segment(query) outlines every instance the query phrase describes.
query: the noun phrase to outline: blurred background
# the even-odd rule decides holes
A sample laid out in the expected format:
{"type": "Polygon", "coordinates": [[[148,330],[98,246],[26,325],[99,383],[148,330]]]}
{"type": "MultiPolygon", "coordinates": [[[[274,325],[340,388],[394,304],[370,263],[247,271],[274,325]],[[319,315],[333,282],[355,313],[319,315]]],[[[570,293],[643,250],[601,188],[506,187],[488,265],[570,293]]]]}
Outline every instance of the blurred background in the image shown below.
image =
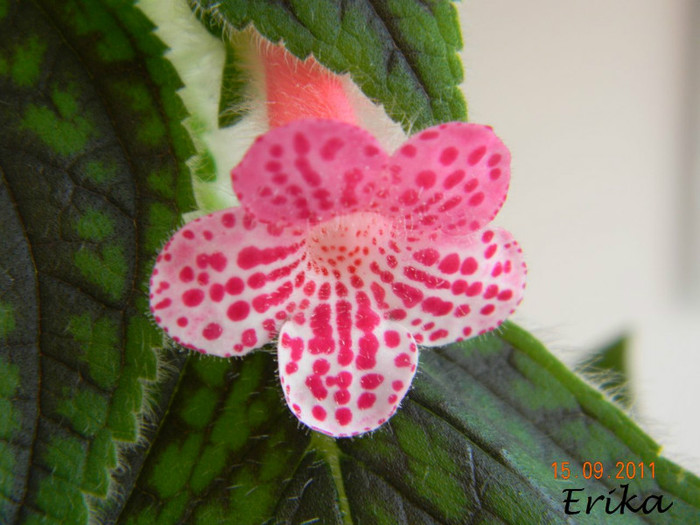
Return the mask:
{"type": "Polygon", "coordinates": [[[575,366],[593,352],[627,333],[630,337],[627,353],[634,418],[663,446],[663,454],[700,475],[700,0],[590,0],[586,2],[486,0],[468,0],[459,6],[464,38],[465,90],[471,120],[492,125],[513,153],[512,180],[508,201],[496,221],[510,229],[523,246],[529,266],[528,291],[514,319],[540,338],[566,365],[575,366]]]}

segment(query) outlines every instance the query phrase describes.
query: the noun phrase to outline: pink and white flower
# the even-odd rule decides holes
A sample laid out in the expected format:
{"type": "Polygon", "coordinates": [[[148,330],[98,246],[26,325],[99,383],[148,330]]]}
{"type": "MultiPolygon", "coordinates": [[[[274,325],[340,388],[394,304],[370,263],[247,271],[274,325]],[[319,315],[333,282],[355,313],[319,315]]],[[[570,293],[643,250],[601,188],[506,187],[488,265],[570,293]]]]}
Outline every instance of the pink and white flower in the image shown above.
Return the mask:
{"type": "Polygon", "coordinates": [[[488,226],[505,199],[510,175],[510,153],[489,127],[457,122],[436,126],[414,135],[390,157],[365,130],[337,120],[298,120],[260,136],[232,173],[233,184],[242,206],[209,214],[182,227],[161,251],[151,281],[151,309],[155,319],[174,340],[196,351],[223,357],[240,356],[273,341],[277,344],[280,379],[287,403],[296,416],[309,427],[332,436],[352,436],[378,428],[391,416],[409,389],[418,363],[418,346],[438,346],[481,334],[498,326],[521,301],[526,271],[519,247],[508,232],[488,226]]]}

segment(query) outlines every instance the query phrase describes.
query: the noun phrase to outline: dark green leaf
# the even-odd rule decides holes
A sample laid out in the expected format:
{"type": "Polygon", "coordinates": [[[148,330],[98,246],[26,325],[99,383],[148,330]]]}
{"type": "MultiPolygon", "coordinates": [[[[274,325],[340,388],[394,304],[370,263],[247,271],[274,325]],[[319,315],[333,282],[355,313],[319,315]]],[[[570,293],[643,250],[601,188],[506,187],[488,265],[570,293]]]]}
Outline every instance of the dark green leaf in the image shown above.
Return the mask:
{"type": "MultiPolygon", "coordinates": [[[[622,482],[641,500],[652,494],[663,497],[664,506],[673,501],[670,512],[653,515],[653,523],[696,523],[700,518],[700,480],[660,457],[658,446],[617,409],[551,357],[537,341],[518,328],[507,323],[500,335],[494,333],[435,351],[422,351],[420,372],[406,401],[389,423],[371,435],[353,439],[335,440],[301,430],[282,402],[273,356],[263,353],[230,362],[208,358],[192,360],[184,372],[182,385],[120,522],[131,524],[162,523],[300,523],[315,519],[320,523],[459,523],[565,523],[562,489],[583,487],[592,497],[611,494],[614,502],[620,501],[622,482]],[[655,463],[655,476],[623,481],[615,479],[617,461],[655,463]],[[583,479],[582,463],[601,461],[606,468],[604,479],[583,479]],[[551,463],[568,461],[579,479],[555,479],[551,463]]],[[[576,516],[579,523],[604,523],[603,507],[589,516],[576,516]]],[[[617,523],[643,523],[646,517],[628,513],[615,519],[617,523]]]]}
{"type": "MultiPolygon", "coordinates": [[[[193,152],[189,137],[179,123],[186,114],[175,92],[180,83],[173,69],[162,57],[164,46],[151,34],[152,26],[128,0],[8,1],[0,0],[0,218],[3,236],[0,264],[0,443],[2,482],[0,486],[0,522],[86,524],[89,515],[107,512],[107,503],[129,489],[144,457],[133,454],[135,443],[153,433],[143,426],[147,407],[156,421],[178,376],[162,372],[154,348],[162,345],[162,335],[147,317],[147,284],[154,256],[180,220],[180,214],[193,208],[189,174],[184,163],[193,152]],[[121,460],[124,471],[116,481],[111,476],[121,460]]],[[[171,366],[177,369],[178,357],[171,357],[171,366]]]]}
{"type": "Polygon", "coordinates": [[[385,1],[363,0],[352,1],[304,0],[277,2],[262,0],[190,0],[193,10],[201,15],[206,26],[217,35],[235,29],[242,29],[252,23],[263,36],[276,43],[282,41],[290,52],[302,59],[312,54],[322,64],[336,73],[350,73],[354,81],[371,100],[383,104],[389,116],[402,124],[405,129],[415,131],[440,122],[466,119],[466,104],[458,86],[463,77],[461,62],[456,52],[462,46],[456,11],[449,0],[393,0],[385,1]]]}
{"type": "Polygon", "coordinates": [[[239,66],[240,61],[236,47],[232,45],[226,45],[226,59],[223,74],[222,86],[219,103],[219,126],[222,128],[231,126],[237,123],[244,117],[246,112],[244,104],[246,100],[246,92],[247,78],[239,66]]]}

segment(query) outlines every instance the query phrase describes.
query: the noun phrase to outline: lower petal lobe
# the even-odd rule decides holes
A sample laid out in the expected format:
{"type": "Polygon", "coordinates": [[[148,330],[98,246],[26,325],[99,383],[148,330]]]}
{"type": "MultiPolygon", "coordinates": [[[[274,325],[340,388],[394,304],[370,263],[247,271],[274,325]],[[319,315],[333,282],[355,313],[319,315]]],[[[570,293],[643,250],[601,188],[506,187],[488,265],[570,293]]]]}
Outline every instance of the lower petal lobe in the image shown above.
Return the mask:
{"type": "Polygon", "coordinates": [[[286,400],[290,408],[304,424],[316,430],[335,437],[351,436],[376,429],[392,416],[409,388],[417,366],[418,356],[417,345],[408,331],[396,323],[385,319],[371,308],[369,297],[362,291],[353,292],[354,300],[334,296],[309,308],[307,318],[294,318],[283,325],[278,343],[278,359],[282,386],[286,400]]]}
{"type": "Polygon", "coordinates": [[[192,221],[176,232],[160,254],[151,278],[150,297],[151,310],[157,323],[176,341],[194,350],[220,356],[240,355],[269,342],[275,337],[282,323],[295,307],[294,298],[303,280],[303,273],[300,268],[305,242],[305,232],[300,229],[278,228],[258,222],[240,207],[217,212],[192,221]]]}

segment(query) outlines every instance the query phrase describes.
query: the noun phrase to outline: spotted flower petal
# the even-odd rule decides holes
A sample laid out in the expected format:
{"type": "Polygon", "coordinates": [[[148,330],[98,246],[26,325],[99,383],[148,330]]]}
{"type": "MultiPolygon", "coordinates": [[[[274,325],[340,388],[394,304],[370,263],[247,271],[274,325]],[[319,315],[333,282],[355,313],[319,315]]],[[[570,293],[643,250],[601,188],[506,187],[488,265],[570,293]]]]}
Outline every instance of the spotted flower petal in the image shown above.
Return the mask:
{"type": "Polygon", "coordinates": [[[256,141],[246,154],[242,162],[232,172],[233,186],[242,204],[261,221],[280,224],[315,223],[339,215],[368,210],[375,206],[378,198],[378,188],[386,188],[388,184],[382,172],[389,158],[373,137],[361,128],[340,121],[311,119],[292,122],[286,126],[273,129],[256,141]]]}
{"type": "Polygon", "coordinates": [[[389,170],[391,177],[390,190],[378,212],[404,219],[409,230],[428,231],[441,230],[448,233],[461,235],[473,232],[483,227],[494,218],[505,200],[510,178],[510,153],[490,127],[470,123],[452,122],[427,129],[413,136],[390,157],[389,170]]]}
{"type": "Polygon", "coordinates": [[[398,320],[411,329],[417,342],[426,346],[435,346],[477,335],[496,328],[513,312],[522,299],[525,282],[526,269],[520,248],[507,231],[495,228],[486,229],[468,237],[440,236],[438,242],[428,238],[408,239],[397,254],[387,249],[385,256],[374,263],[373,268],[378,278],[389,289],[383,299],[387,317],[398,320]]]}
{"type": "Polygon", "coordinates": [[[409,387],[416,370],[418,356],[416,343],[407,329],[394,322],[383,319],[372,307],[365,292],[356,292],[356,296],[322,302],[313,308],[302,322],[290,321],[283,326],[278,344],[278,355],[281,381],[288,405],[301,421],[313,429],[338,437],[351,436],[375,429],[386,421],[394,413],[409,387]]]}
{"type": "Polygon", "coordinates": [[[178,231],[159,255],[151,281],[151,309],[156,320],[173,339],[192,349],[220,356],[240,355],[269,342],[276,337],[282,322],[294,308],[293,291],[300,286],[304,275],[299,268],[305,241],[305,231],[298,229],[282,229],[261,223],[240,208],[216,212],[195,220],[178,231]]]}

